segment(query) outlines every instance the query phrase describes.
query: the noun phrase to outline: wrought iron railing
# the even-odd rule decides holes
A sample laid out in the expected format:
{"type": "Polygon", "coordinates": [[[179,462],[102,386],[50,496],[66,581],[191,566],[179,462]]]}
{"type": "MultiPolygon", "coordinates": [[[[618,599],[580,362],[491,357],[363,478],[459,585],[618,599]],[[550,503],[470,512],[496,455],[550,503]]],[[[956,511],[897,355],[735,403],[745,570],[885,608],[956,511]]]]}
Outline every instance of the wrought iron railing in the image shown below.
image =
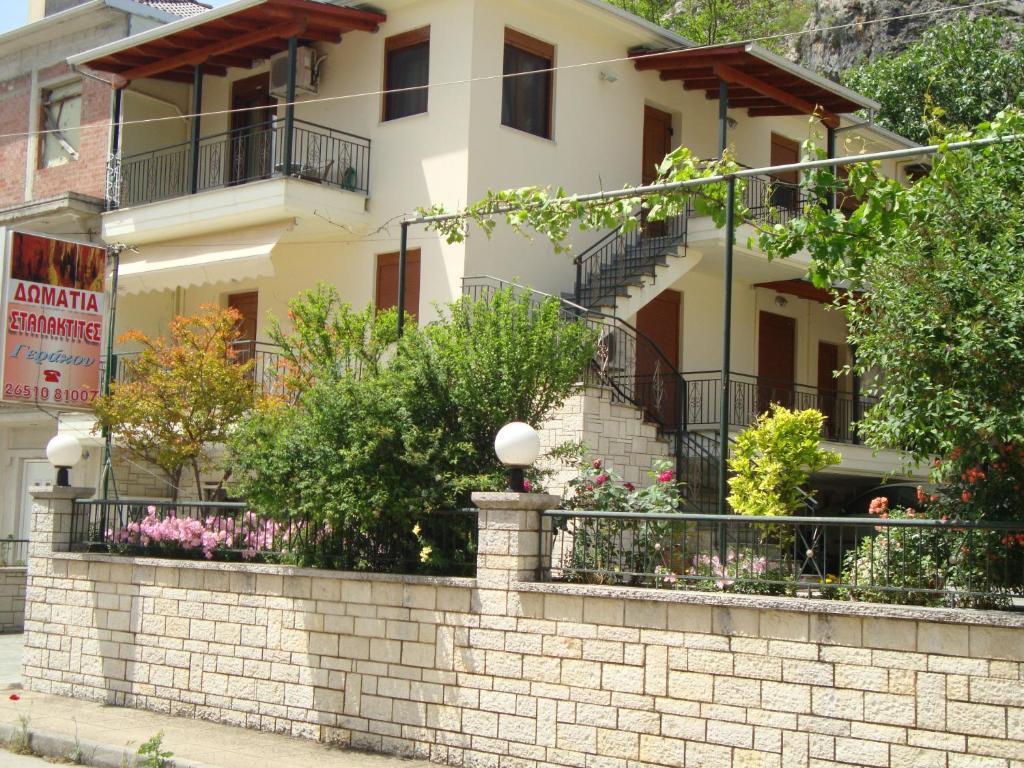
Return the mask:
{"type": "Polygon", "coordinates": [[[6,538],[0,540],[0,567],[18,567],[27,565],[29,540],[25,539],[6,538]]]}
{"type": "Polygon", "coordinates": [[[107,205],[109,209],[139,205],[278,176],[290,176],[340,189],[369,195],[370,140],[350,133],[296,119],[292,127],[291,156],[286,158],[287,121],[274,119],[259,124],[200,138],[195,159],[191,141],[119,158],[111,157],[108,166],[107,205]]]}
{"type": "Polygon", "coordinates": [[[333,528],[327,523],[312,523],[302,518],[279,521],[252,512],[245,503],[225,501],[173,501],[165,499],[108,500],[75,500],[71,520],[70,541],[72,550],[144,556],[293,563],[333,569],[470,576],[475,575],[478,509],[425,511],[419,519],[415,530],[396,532],[392,526],[375,530],[356,530],[354,526],[333,528]],[[432,557],[424,557],[424,541],[430,548],[432,557]]]}
{"type": "MultiPolygon", "coordinates": [[[[248,376],[253,382],[257,395],[272,395],[284,397],[289,395],[285,379],[290,367],[283,350],[275,344],[248,340],[241,340],[232,343],[232,360],[239,364],[253,363],[248,376]]],[[[131,362],[137,359],[140,353],[136,351],[116,352],[113,361],[113,381],[124,383],[132,381],[135,375],[131,362]]]]}
{"type": "MultiPolygon", "coordinates": [[[[751,425],[761,413],[767,411],[771,403],[778,403],[792,409],[818,409],[826,416],[821,436],[831,442],[857,443],[856,423],[877,400],[837,390],[829,390],[788,382],[780,382],[745,374],[732,372],[729,383],[729,427],[744,428],[751,425]]],[[[720,371],[684,372],[686,384],[685,402],[687,422],[692,429],[701,430],[717,429],[720,423],[722,379],[720,371]]]]}
{"type": "Polygon", "coordinates": [[[586,374],[587,383],[610,388],[614,400],[628,403],[638,408],[665,433],[674,433],[686,427],[679,420],[684,414],[682,398],[685,385],[679,373],[655,342],[632,325],[612,315],[588,309],[569,301],[488,275],[463,277],[463,294],[474,300],[488,297],[498,290],[511,287],[515,292],[527,292],[538,302],[548,299],[558,300],[563,318],[567,320],[581,320],[594,331],[597,339],[597,351],[586,374]]]}
{"type": "Polygon", "coordinates": [[[546,522],[542,554],[542,579],[675,589],[689,589],[912,604],[1024,609],[1024,528],[1024,522],[1001,522],[918,519],[817,517],[768,517],[696,514],[657,514],[575,511],[551,511],[543,514],[546,522]]]}

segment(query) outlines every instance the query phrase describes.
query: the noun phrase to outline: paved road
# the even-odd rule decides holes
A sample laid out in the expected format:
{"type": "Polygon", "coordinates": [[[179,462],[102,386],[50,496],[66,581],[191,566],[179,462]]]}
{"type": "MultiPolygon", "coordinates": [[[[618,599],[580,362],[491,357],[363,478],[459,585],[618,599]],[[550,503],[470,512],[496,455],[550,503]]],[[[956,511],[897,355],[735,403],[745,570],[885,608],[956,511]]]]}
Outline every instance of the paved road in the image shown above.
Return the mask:
{"type": "Polygon", "coordinates": [[[23,639],[23,634],[11,634],[7,635],[0,635],[0,690],[21,684],[21,666],[23,639]]]}
{"type": "Polygon", "coordinates": [[[38,757],[17,755],[0,749],[0,768],[41,768],[46,765],[52,767],[54,764],[38,757]]]}

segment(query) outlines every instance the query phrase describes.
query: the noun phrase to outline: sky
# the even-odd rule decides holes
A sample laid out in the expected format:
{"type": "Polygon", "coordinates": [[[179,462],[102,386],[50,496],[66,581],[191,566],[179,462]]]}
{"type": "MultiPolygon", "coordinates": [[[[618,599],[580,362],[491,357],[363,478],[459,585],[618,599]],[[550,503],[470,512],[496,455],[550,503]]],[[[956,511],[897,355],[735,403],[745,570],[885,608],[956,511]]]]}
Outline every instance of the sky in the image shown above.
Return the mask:
{"type": "MultiPolygon", "coordinates": [[[[27,20],[27,12],[28,0],[0,0],[0,34],[25,24],[27,20]]],[[[227,4],[231,0],[200,0],[200,2],[217,7],[227,4]]]]}

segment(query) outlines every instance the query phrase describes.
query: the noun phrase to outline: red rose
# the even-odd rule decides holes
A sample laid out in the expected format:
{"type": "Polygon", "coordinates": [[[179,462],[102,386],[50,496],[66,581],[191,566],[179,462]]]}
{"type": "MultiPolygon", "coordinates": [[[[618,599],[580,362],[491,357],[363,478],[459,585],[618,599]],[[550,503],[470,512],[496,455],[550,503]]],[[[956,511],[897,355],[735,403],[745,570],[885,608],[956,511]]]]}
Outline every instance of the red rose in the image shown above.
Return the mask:
{"type": "Polygon", "coordinates": [[[631,492],[635,491],[635,485],[630,482],[624,482],[624,487],[627,491],[631,492]]]}
{"type": "Polygon", "coordinates": [[[658,475],[658,481],[662,483],[667,483],[672,481],[674,477],[674,472],[671,470],[666,470],[658,475]]]}
{"type": "Polygon", "coordinates": [[[19,701],[21,697],[18,694],[14,693],[9,696],[9,700],[14,701],[19,701]]]}
{"type": "Polygon", "coordinates": [[[598,470],[600,470],[602,466],[602,459],[598,458],[593,461],[592,465],[593,469],[598,470]]]}

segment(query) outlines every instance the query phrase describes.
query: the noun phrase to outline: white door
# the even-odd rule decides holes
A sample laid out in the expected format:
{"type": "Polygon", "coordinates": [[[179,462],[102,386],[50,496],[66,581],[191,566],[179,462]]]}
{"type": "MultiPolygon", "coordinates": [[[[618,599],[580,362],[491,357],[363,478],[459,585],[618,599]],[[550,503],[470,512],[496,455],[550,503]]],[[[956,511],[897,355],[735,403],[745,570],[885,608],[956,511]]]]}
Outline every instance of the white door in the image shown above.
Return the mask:
{"type": "Polygon", "coordinates": [[[22,497],[16,531],[16,537],[22,539],[29,539],[32,527],[32,512],[33,498],[30,492],[33,487],[53,484],[54,470],[48,460],[28,459],[23,462],[22,481],[22,497]]]}

